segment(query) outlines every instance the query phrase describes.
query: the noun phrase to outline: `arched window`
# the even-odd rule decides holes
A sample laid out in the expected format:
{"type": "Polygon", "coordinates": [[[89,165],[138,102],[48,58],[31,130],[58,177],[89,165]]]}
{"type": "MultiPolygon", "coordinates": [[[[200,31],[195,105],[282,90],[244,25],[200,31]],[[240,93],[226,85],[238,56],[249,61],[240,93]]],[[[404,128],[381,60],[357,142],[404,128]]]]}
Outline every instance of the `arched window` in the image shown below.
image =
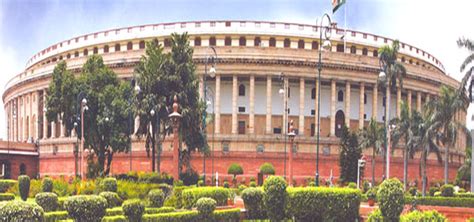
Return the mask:
{"type": "Polygon", "coordinates": [[[351,50],[350,48],[351,54],[356,54],[356,46],[351,46],[351,50]]]}
{"type": "Polygon", "coordinates": [[[269,46],[272,47],[276,47],[276,41],[274,37],[271,37],[269,40],[269,46]]]}
{"type": "Polygon", "coordinates": [[[72,58],[71,57],[71,54],[69,52],[66,57],[68,59],[72,58]]]}
{"type": "Polygon", "coordinates": [[[127,50],[132,50],[133,48],[133,43],[132,42],[128,42],[127,45],[127,50]]]}
{"type": "Polygon", "coordinates": [[[74,54],[74,57],[78,57],[79,56],[79,52],[77,50],[74,54]]]}
{"type": "Polygon", "coordinates": [[[313,50],[317,50],[319,46],[319,43],[317,41],[313,41],[312,44],[312,48],[313,50]]]}
{"type": "Polygon", "coordinates": [[[315,99],[316,95],[316,88],[312,88],[311,93],[311,99],[315,99]]]}
{"type": "Polygon", "coordinates": [[[27,169],[25,164],[23,163],[21,163],[20,165],[19,172],[20,170],[20,175],[26,175],[26,171],[27,169]]]}
{"type": "Polygon", "coordinates": [[[115,51],[118,52],[121,50],[121,46],[118,42],[115,46],[115,51]]]}
{"type": "Polygon", "coordinates": [[[242,37],[239,38],[239,46],[246,46],[246,38],[242,36],[242,37]]]}
{"type": "Polygon", "coordinates": [[[98,49],[99,48],[95,47],[93,49],[93,54],[98,54],[98,49]]]}
{"type": "Polygon", "coordinates": [[[261,38],[259,37],[255,37],[254,42],[254,46],[260,46],[261,44],[261,38]]]}
{"type": "Polygon", "coordinates": [[[145,47],[145,40],[144,42],[143,40],[139,42],[139,49],[144,49],[145,47]]]}
{"type": "Polygon", "coordinates": [[[109,51],[109,47],[110,46],[106,45],[104,47],[104,53],[108,53],[109,51]]]}
{"type": "Polygon", "coordinates": [[[200,37],[196,37],[194,40],[194,46],[201,46],[201,38],[200,37]]]}
{"type": "Polygon", "coordinates": [[[232,41],[231,37],[225,37],[225,46],[231,46],[232,45],[232,41]]]}
{"type": "Polygon", "coordinates": [[[368,49],[367,48],[363,48],[362,53],[362,55],[367,56],[368,54],[368,49]]]}
{"type": "Polygon", "coordinates": [[[343,90],[339,90],[338,93],[338,102],[343,102],[344,98],[344,94],[343,90]]]}
{"type": "Polygon", "coordinates": [[[238,91],[239,95],[240,96],[245,96],[245,86],[242,84],[240,84],[239,87],[239,93],[238,91]]]}
{"type": "Polygon", "coordinates": [[[378,57],[378,52],[376,48],[373,52],[373,57],[378,57]]]}
{"type": "Polygon", "coordinates": [[[209,41],[209,45],[212,46],[216,46],[216,38],[214,37],[210,37],[209,41]]]}
{"type": "Polygon", "coordinates": [[[300,49],[304,49],[305,48],[305,44],[304,39],[303,41],[302,39],[298,41],[298,48],[300,49]]]}
{"type": "Polygon", "coordinates": [[[285,40],[284,38],[284,46],[285,48],[289,48],[291,44],[290,39],[286,38],[285,40]]]}
{"type": "Polygon", "coordinates": [[[88,49],[84,49],[83,53],[85,57],[86,56],[88,55],[88,49]]]}

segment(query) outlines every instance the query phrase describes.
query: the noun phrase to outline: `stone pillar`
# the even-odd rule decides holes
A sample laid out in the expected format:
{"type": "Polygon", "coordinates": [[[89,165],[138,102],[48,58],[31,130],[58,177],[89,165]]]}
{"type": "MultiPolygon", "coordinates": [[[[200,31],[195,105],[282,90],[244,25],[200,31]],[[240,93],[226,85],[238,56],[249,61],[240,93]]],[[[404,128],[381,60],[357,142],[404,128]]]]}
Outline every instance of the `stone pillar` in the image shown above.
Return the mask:
{"type": "Polygon", "coordinates": [[[373,99],[372,103],[373,101],[372,108],[372,118],[374,118],[374,120],[377,120],[378,106],[377,108],[378,104],[378,85],[376,84],[374,84],[373,89],[373,99]]]}
{"type": "Polygon", "coordinates": [[[250,110],[249,111],[249,132],[250,134],[254,134],[255,132],[255,121],[254,119],[255,115],[254,111],[255,89],[255,76],[251,74],[250,78],[249,103],[250,110]]]}
{"type": "Polygon", "coordinates": [[[412,104],[412,91],[410,90],[408,90],[407,96],[407,100],[409,113],[411,113],[412,107],[411,108],[412,104]]]}
{"type": "Polygon", "coordinates": [[[417,93],[417,103],[416,108],[418,112],[421,112],[421,93],[419,90],[417,93]]]}
{"type": "Polygon", "coordinates": [[[305,104],[304,100],[305,96],[305,82],[304,78],[300,78],[300,87],[299,106],[299,123],[298,127],[299,135],[305,136],[304,135],[304,119],[305,115],[304,114],[305,104]]]}
{"type": "Polygon", "coordinates": [[[51,124],[51,138],[56,138],[56,125],[55,121],[52,121],[51,124]]]}
{"type": "Polygon", "coordinates": [[[236,75],[233,75],[232,90],[232,116],[231,133],[233,134],[237,134],[237,125],[238,127],[237,120],[237,105],[238,87],[238,80],[236,75]]]}
{"type": "Polygon", "coordinates": [[[330,119],[330,136],[335,136],[335,122],[336,104],[336,80],[332,79],[334,80],[331,80],[331,100],[330,119]]]}
{"type": "Polygon", "coordinates": [[[15,117],[13,117],[13,141],[18,141],[17,132],[17,128],[18,114],[17,107],[18,104],[17,101],[16,97],[13,101],[14,105],[13,103],[13,109],[12,113],[15,113],[15,117]]]}
{"type": "Polygon", "coordinates": [[[363,129],[365,120],[364,118],[365,110],[365,102],[364,104],[365,98],[365,84],[366,83],[362,82],[360,84],[360,92],[359,109],[359,129],[363,129]]]}
{"type": "Polygon", "coordinates": [[[215,91],[215,103],[214,107],[215,113],[215,127],[214,125],[215,134],[220,134],[220,93],[221,77],[218,73],[215,78],[216,82],[215,91]]]}
{"type": "Polygon", "coordinates": [[[345,90],[346,91],[345,94],[345,124],[349,129],[350,127],[350,115],[351,97],[351,86],[349,81],[346,81],[345,90]]]}
{"type": "Polygon", "coordinates": [[[266,97],[266,134],[271,134],[272,132],[271,128],[272,128],[272,87],[272,80],[271,76],[267,76],[267,80],[266,97]]]}
{"type": "Polygon", "coordinates": [[[399,87],[397,87],[397,95],[396,104],[397,110],[396,108],[397,112],[397,117],[399,118],[401,114],[401,88],[399,87]]]}
{"type": "Polygon", "coordinates": [[[66,129],[65,131],[66,128],[62,118],[62,116],[59,121],[60,127],[60,135],[61,139],[63,137],[65,137],[65,133],[66,129]]]}

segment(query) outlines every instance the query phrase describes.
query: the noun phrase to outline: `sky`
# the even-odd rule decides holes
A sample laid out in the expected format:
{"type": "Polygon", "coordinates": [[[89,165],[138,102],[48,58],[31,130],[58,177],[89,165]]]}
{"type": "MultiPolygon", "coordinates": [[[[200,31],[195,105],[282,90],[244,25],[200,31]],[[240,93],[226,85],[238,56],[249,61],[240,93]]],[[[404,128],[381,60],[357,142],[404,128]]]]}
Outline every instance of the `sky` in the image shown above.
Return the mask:
{"type": "MultiPolygon", "coordinates": [[[[316,24],[316,19],[329,12],[339,27],[344,27],[344,10],[346,10],[346,28],[376,34],[399,40],[418,47],[432,54],[442,62],[448,75],[460,80],[463,75],[459,70],[460,65],[470,52],[457,47],[456,40],[461,37],[474,39],[474,30],[472,26],[471,11],[474,7],[474,0],[346,0],[346,4],[333,15],[331,9],[331,0],[182,0],[19,0],[0,0],[0,94],[3,95],[5,83],[15,75],[24,70],[26,62],[32,55],[53,44],[77,36],[103,30],[138,25],[168,22],[202,20],[251,20],[292,22],[308,24],[316,24]]],[[[0,138],[5,138],[7,132],[3,106],[0,106],[0,138]]],[[[473,128],[471,118],[474,108],[469,107],[468,127],[473,128]]]]}

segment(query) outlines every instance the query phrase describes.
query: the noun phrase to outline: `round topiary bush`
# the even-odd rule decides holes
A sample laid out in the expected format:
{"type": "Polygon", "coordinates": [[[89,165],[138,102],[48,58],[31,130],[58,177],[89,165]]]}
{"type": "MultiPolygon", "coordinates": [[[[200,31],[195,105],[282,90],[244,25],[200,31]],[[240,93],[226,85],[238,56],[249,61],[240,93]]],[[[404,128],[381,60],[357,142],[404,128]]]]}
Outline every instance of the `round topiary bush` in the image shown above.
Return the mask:
{"type": "Polygon", "coordinates": [[[232,163],[229,167],[228,170],[228,174],[234,175],[233,176],[233,180],[235,184],[235,182],[236,176],[239,175],[243,174],[243,169],[240,165],[236,163],[232,163]]]}
{"type": "Polygon", "coordinates": [[[430,196],[434,196],[436,192],[439,192],[439,188],[437,187],[430,187],[429,190],[429,194],[430,196]]]}
{"type": "Polygon", "coordinates": [[[19,201],[10,201],[6,202],[0,202],[0,221],[10,222],[11,221],[43,221],[44,213],[43,209],[35,203],[19,201]]]}
{"type": "Polygon", "coordinates": [[[213,211],[215,210],[216,206],[216,202],[215,200],[211,198],[204,197],[199,199],[198,200],[196,203],[196,207],[203,220],[206,220],[211,219],[213,211]]]}
{"type": "Polygon", "coordinates": [[[255,181],[251,181],[249,184],[249,187],[257,187],[257,185],[255,181]]]}
{"type": "Polygon", "coordinates": [[[263,185],[264,190],[266,194],[264,197],[264,205],[267,212],[268,218],[272,221],[280,221],[285,219],[285,208],[287,200],[287,191],[286,193],[287,184],[285,180],[281,177],[277,176],[271,176],[266,179],[263,185]]]}
{"type": "Polygon", "coordinates": [[[353,182],[349,182],[351,183],[348,183],[347,187],[353,189],[357,189],[357,184],[353,182]]]}
{"type": "Polygon", "coordinates": [[[230,186],[228,182],[226,181],[224,181],[223,186],[225,188],[229,188],[230,186]]]}
{"type": "Polygon", "coordinates": [[[47,177],[45,177],[42,182],[42,191],[45,192],[53,192],[53,180],[51,178],[47,177]]]}
{"type": "Polygon", "coordinates": [[[55,193],[49,192],[43,192],[35,195],[35,201],[38,205],[42,207],[45,212],[55,211],[57,209],[58,205],[58,197],[55,193]]]}
{"type": "Polygon", "coordinates": [[[264,198],[265,194],[263,190],[259,188],[251,188],[244,189],[241,196],[244,202],[245,207],[247,216],[248,217],[245,218],[254,220],[257,219],[265,219],[266,215],[264,207],[264,198]]]}
{"type": "Polygon", "coordinates": [[[148,198],[150,205],[150,207],[162,207],[165,199],[165,195],[163,191],[160,189],[152,189],[154,190],[150,190],[148,194],[148,198]]]}
{"type": "Polygon", "coordinates": [[[72,196],[67,199],[64,204],[64,207],[67,212],[69,216],[77,222],[97,222],[101,221],[105,214],[106,213],[107,201],[105,198],[95,195],[78,195],[76,196],[72,196]]]}
{"type": "Polygon", "coordinates": [[[25,201],[27,200],[29,194],[30,188],[30,177],[26,175],[22,175],[18,177],[19,188],[19,192],[22,200],[25,201]]]}
{"type": "Polygon", "coordinates": [[[101,189],[104,191],[113,192],[117,192],[117,182],[116,178],[110,177],[106,177],[108,178],[104,178],[101,183],[101,189]]]}
{"type": "Polygon", "coordinates": [[[124,215],[126,215],[130,222],[140,222],[145,211],[145,207],[143,203],[138,199],[130,199],[132,200],[128,200],[123,203],[122,207],[124,215]]]}
{"type": "Polygon", "coordinates": [[[399,218],[404,206],[405,201],[403,188],[403,184],[397,179],[386,179],[380,186],[377,193],[377,199],[379,204],[379,208],[384,218],[390,221],[399,221],[399,218]]]}
{"type": "Polygon", "coordinates": [[[107,202],[107,207],[105,208],[112,208],[116,207],[121,206],[122,202],[123,202],[119,195],[117,193],[113,192],[104,191],[106,192],[100,192],[99,196],[103,197],[107,202]]]}
{"type": "Polygon", "coordinates": [[[261,173],[265,175],[273,175],[275,174],[275,170],[273,165],[271,163],[265,162],[267,163],[263,163],[260,167],[260,173],[261,173]]]}
{"type": "Polygon", "coordinates": [[[442,186],[440,190],[441,192],[441,196],[448,197],[453,197],[454,195],[454,189],[453,185],[449,184],[446,184],[442,186]]]}

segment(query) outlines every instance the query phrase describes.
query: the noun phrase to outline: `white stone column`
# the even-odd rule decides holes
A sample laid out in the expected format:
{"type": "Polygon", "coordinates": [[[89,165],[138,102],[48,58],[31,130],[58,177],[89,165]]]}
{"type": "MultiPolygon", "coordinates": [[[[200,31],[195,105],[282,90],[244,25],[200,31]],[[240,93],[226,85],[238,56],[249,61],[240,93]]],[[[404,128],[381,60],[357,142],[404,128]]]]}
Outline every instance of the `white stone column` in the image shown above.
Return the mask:
{"type": "Polygon", "coordinates": [[[397,95],[396,104],[397,110],[396,108],[397,112],[397,117],[400,118],[401,112],[401,88],[399,87],[397,87],[397,95]]]}
{"type": "Polygon", "coordinates": [[[411,113],[412,107],[412,91],[410,90],[408,90],[407,95],[407,100],[409,113],[411,113]]]}
{"type": "Polygon", "coordinates": [[[255,76],[253,75],[250,76],[250,80],[249,101],[249,108],[250,106],[249,115],[249,132],[250,134],[254,134],[255,132],[255,113],[254,109],[255,103],[254,104],[255,94],[255,76]]]}
{"type": "Polygon", "coordinates": [[[305,114],[304,116],[305,102],[304,103],[305,95],[305,82],[304,78],[300,78],[300,89],[299,108],[299,135],[304,136],[304,120],[305,114]]]}
{"type": "Polygon", "coordinates": [[[214,128],[215,134],[220,134],[220,91],[221,81],[221,77],[218,73],[215,78],[216,82],[215,91],[215,108],[214,106],[215,114],[215,124],[214,128]]]}
{"type": "Polygon", "coordinates": [[[232,122],[231,127],[232,125],[231,132],[233,134],[237,134],[237,125],[238,127],[237,120],[237,105],[238,87],[238,79],[236,75],[233,75],[232,90],[232,122]]]}
{"type": "Polygon", "coordinates": [[[319,90],[319,86],[318,81],[316,78],[315,85],[315,115],[315,119],[314,123],[315,125],[314,129],[315,135],[316,137],[318,133],[318,127],[319,121],[318,116],[319,98],[319,93],[318,95],[319,90]]]}
{"type": "Polygon", "coordinates": [[[47,95],[46,94],[46,90],[44,90],[43,93],[43,139],[46,139],[48,135],[48,122],[45,110],[44,108],[46,107],[46,99],[47,95]]]}
{"type": "Polygon", "coordinates": [[[373,99],[372,104],[373,102],[372,107],[372,118],[375,120],[377,120],[378,106],[377,108],[378,104],[378,85],[376,84],[374,84],[373,89],[373,99]]]}
{"type": "Polygon", "coordinates": [[[345,124],[349,129],[350,127],[350,115],[351,97],[351,86],[349,81],[346,81],[345,90],[346,91],[345,94],[345,124]]]}
{"type": "Polygon", "coordinates": [[[416,107],[418,112],[421,112],[421,93],[419,90],[417,93],[417,103],[416,107]]]}
{"type": "Polygon", "coordinates": [[[271,127],[272,129],[272,80],[271,76],[267,76],[267,80],[266,97],[266,134],[271,134],[272,132],[271,127]]]}
{"type": "Polygon", "coordinates": [[[331,80],[331,100],[330,119],[330,136],[335,136],[335,122],[336,104],[336,80],[332,79],[334,80],[331,80]]]}
{"type": "Polygon", "coordinates": [[[56,138],[56,123],[57,122],[53,121],[51,123],[51,138],[56,138]]]}
{"type": "Polygon", "coordinates": [[[18,111],[17,106],[18,108],[18,101],[16,97],[14,100],[13,112],[15,113],[15,117],[13,119],[13,141],[18,141],[18,131],[17,133],[18,128],[17,124],[18,118],[18,111]]]}
{"type": "Polygon", "coordinates": [[[364,104],[365,98],[365,84],[366,83],[362,82],[360,84],[360,89],[359,112],[359,129],[363,129],[365,120],[364,121],[365,107],[365,102],[364,104]]]}
{"type": "Polygon", "coordinates": [[[60,130],[60,137],[62,137],[60,138],[65,137],[65,133],[66,129],[65,131],[66,128],[62,118],[62,114],[60,120],[59,118],[60,130]]]}

